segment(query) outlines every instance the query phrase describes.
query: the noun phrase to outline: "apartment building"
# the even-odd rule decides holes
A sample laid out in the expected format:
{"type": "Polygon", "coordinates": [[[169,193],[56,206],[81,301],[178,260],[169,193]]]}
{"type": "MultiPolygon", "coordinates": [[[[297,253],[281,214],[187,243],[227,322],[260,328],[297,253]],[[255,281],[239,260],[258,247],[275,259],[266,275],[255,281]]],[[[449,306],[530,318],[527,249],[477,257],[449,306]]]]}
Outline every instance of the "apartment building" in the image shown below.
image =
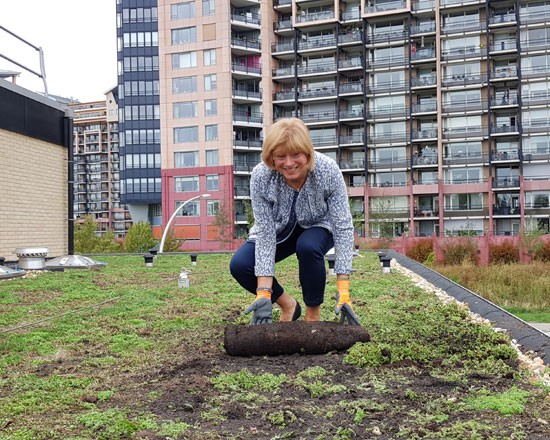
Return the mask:
{"type": "Polygon", "coordinates": [[[92,215],[97,223],[99,233],[111,231],[119,238],[123,238],[132,224],[130,213],[120,201],[120,172],[118,122],[117,87],[107,93],[104,101],[73,104],[69,106],[73,112],[74,183],[73,188],[74,217],[83,221],[85,215],[92,215]]]}
{"type": "MultiPolygon", "coordinates": [[[[500,0],[275,0],[271,3],[254,0],[200,1],[158,0],[159,109],[162,180],[162,219],[168,218],[181,204],[185,204],[175,224],[178,236],[186,238],[186,246],[214,249],[218,238],[213,223],[220,208],[230,213],[237,239],[247,233],[246,215],[250,173],[259,160],[264,130],[278,117],[298,116],[309,126],[316,150],[333,157],[340,166],[348,186],[353,212],[365,222],[357,231],[368,236],[397,236],[405,232],[419,236],[468,233],[514,235],[524,227],[548,227],[550,210],[550,138],[549,125],[550,1],[500,0]],[[203,193],[211,194],[208,199],[187,200],[203,193]]],[[[127,85],[123,94],[128,101],[127,85]]]]}
{"type": "Polygon", "coordinates": [[[161,225],[161,173],[160,150],[159,63],[157,0],[116,0],[117,23],[118,99],[119,114],[118,118],[119,130],[120,164],[120,201],[126,205],[134,222],[147,221],[154,225],[161,225]]]}

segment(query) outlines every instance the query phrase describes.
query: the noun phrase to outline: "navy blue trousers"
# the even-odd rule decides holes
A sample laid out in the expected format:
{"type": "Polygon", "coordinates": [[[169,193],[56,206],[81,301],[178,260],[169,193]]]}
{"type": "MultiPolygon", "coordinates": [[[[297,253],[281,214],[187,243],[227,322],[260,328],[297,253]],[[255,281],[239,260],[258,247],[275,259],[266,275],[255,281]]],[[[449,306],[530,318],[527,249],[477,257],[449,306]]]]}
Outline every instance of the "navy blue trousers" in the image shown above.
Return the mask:
{"type": "MultiPolygon", "coordinates": [[[[275,262],[279,262],[294,254],[297,255],[299,267],[299,278],[305,305],[313,307],[323,304],[326,280],[326,270],[324,256],[334,245],[332,234],[324,228],[314,227],[306,229],[296,226],[293,232],[287,239],[276,246],[275,262]]],[[[242,287],[252,293],[256,295],[257,279],[254,269],[255,265],[255,242],[247,241],[236,251],[231,260],[230,265],[231,274],[242,287]]],[[[276,302],[283,293],[284,289],[274,277],[273,286],[272,302],[276,302]]]]}

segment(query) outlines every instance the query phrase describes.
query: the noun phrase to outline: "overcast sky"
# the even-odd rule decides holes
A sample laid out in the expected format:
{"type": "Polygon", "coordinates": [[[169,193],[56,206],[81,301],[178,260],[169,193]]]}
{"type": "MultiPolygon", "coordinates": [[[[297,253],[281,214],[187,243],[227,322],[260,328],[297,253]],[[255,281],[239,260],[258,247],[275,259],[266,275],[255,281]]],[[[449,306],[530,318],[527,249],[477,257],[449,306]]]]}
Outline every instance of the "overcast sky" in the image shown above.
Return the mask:
{"type": "MultiPolygon", "coordinates": [[[[104,93],[116,85],[116,0],[0,0],[0,25],[32,44],[43,49],[48,93],[78,100],[82,102],[105,99],[104,93]]],[[[40,69],[38,52],[0,29],[0,54],[14,60],[39,73],[40,69]]],[[[0,70],[13,70],[21,72],[16,84],[36,92],[45,92],[42,80],[0,57],[0,70]]]]}

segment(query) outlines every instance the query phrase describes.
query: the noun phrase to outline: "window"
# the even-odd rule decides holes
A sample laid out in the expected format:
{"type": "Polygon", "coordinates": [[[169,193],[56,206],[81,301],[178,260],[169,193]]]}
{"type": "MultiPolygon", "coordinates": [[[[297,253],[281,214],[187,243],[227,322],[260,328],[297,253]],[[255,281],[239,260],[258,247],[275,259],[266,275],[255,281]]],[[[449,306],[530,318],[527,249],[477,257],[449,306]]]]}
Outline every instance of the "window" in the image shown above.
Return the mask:
{"type": "Polygon", "coordinates": [[[475,183],[482,182],[482,172],[481,168],[454,168],[446,171],[447,181],[446,183],[457,184],[471,183],[475,183]]]}
{"type": "MultiPolygon", "coordinates": [[[[199,200],[195,200],[186,204],[185,205],[182,209],[177,215],[178,216],[200,216],[200,204],[199,200]]],[[[176,204],[176,210],[178,209],[181,204],[186,203],[183,201],[177,201],[176,204]]]]}
{"type": "Polygon", "coordinates": [[[216,90],[217,88],[217,78],[216,74],[213,74],[209,75],[205,75],[204,80],[204,89],[205,91],[209,91],[216,90]]]}
{"type": "Polygon", "coordinates": [[[173,45],[189,43],[193,43],[196,42],[196,27],[188,27],[184,28],[172,29],[171,34],[171,44],[173,45]]]}
{"type": "Polygon", "coordinates": [[[191,2],[187,2],[174,4],[171,5],[171,20],[177,20],[186,19],[195,17],[195,1],[191,2]]]}
{"type": "Polygon", "coordinates": [[[206,166],[217,166],[219,163],[218,154],[218,150],[216,149],[214,150],[206,150],[205,154],[206,158],[206,166]]]}
{"type": "Polygon", "coordinates": [[[198,151],[190,151],[188,152],[175,152],[174,156],[175,168],[199,167],[199,155],[198,151]]]}
{"type": "Polygon", "coordinates": [[[177,69],[196,67],[197,65],[197,61],[196,52],[191,52],[176,53],[172,55],[172,68],[177,69]]]}
{"type": "Polygon", "coordinates": [[[206,178],[206,191],[218,191],[219,189],[219,176],[217,175],[207,175],[206,178]]]}
{"type": "Polygon", "coordinates": [[[215,11],[215,1],[213,0],[203,0],[202,3],[202,12],[203,16],[209,16],[214,15],[215,11]]]}
{"type": "Polygon", "coordinates": [[[197,76],[190,76],[188,77],[184,77],[174,78],[172,81],[172,90],[173,94],[186,93],[192,93],[197,91],[197,76]]]}
{"type": "Polygon", "coordinates": [[[189,118],[198,116],[198,106],[197,101],[191,101],[189,102],[183,102],[173,103],[173,118],[189,118]]]}
{"type": "Polygon", "coordinates": [[[204,50],[203,55],[203,61],[205,66],[217,65],[216,64],[216,49],[211,49],[207,50],[204,50]]]}
{"type": "Polygon", "coordinates": [[[218,126],[217,124],[215,125],[206,125],[205,128],[205,140],[208,141],[217,141],[218,139],[218,126]]]}
{"type": "Polygon", "coordinates": [[[184,177],[177,177],[173,180],[175,180],[175,192],[199,192],[199,176],[186,176],[184,177]]]}
{"type": "Polygon", "coordinates": [[[217,101],[216,99],[212,99],[210,100],[206,100],[204,101],[205,109],[205,116],[213,116],[217,115],[217,101]]]}
{"type": "Polygon", "coordinates": [[[174,143],[179,143],[198,142],[198,126],[191,126],[189,127],[178,127],[174,128],[174,143]]]}
{"type": "Polygon", "coordinates": [[[216,216],[219,212],[219,201],[217,200],[207,200],[207,215],[210,216],[216,216]]]}
{"type": "Polygon", "coordinates": [[[445,210],[451,211],[456,210],[479,210],[483,208],[482,198],[482,194],[478,193],[474,193],[472,194],[453,194],[445,196],[445,210]]]}

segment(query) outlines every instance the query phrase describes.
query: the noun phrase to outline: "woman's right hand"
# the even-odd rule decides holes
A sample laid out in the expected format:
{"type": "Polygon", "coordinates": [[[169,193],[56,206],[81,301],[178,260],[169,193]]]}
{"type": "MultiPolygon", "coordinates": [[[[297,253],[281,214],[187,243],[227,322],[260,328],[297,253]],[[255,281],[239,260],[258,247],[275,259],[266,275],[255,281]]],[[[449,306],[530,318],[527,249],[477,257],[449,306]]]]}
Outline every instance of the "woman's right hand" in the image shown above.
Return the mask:
{"type": "Polygon", "coordinates": [[[272,323],[272,311],[271,292],[264,290],[258,290],[256,300],[246,308],[244,313],[248,314],[253,311],[254,312],[250,323],[252,325],[267,324],[272,323]]]}

